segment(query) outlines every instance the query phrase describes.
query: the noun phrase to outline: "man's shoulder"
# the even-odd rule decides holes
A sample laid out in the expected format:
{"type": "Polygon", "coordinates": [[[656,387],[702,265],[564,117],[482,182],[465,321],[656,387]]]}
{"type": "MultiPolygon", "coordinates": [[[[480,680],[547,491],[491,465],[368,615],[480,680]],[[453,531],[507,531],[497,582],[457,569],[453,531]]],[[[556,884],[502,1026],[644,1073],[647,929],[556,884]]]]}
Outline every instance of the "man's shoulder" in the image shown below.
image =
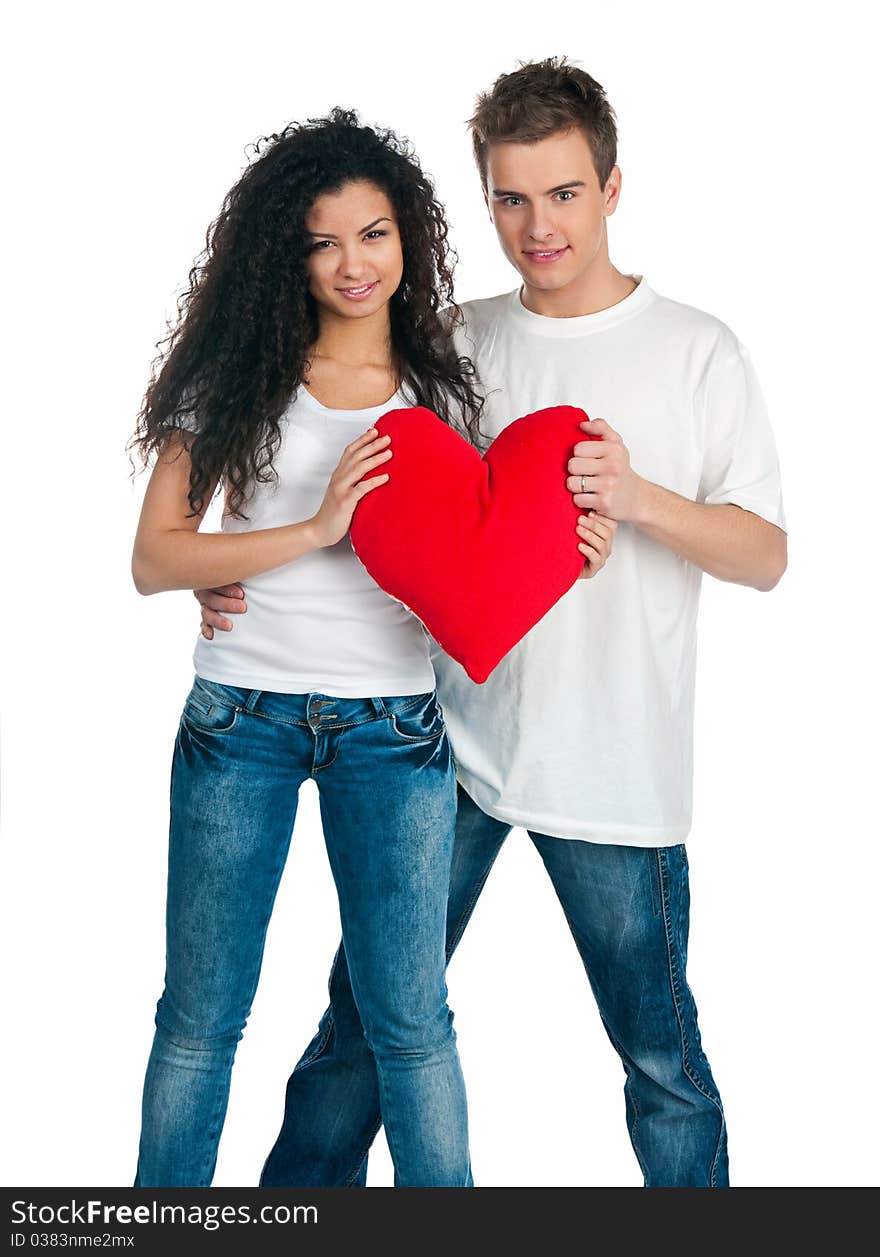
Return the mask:
{"type": "Polygon", "coordinates": [[[475,328],[497,319],[509,305],[515,292],[508,291],[491,297],[473,299],[462,303],[460,307],[463,319],[466,326],[475,328]]]}
{"type": "Polygon", "coordinates": [[[472,340],[477,339],[487,328],[496,326],[509,307],[513,293],[509,291],[492,297],[474,299],[463,302],[456,306],[448,307],[441,313],[448,325],[456,332],[472,340]]]}
{"type": "MultiPolygon", "coordinates": [[[[688,345],[702,357],[733,356],[743,353],[743,348],[735,332],[717,316],[696,306],[673,299],[649,288],[649,300],[638,312],[641,318],[623,321],[619,326],[630,332],[663,340],[668,344],[688,345]]],[[[494,296],[469,300],[448,308],[443,312],[466,351],[477,349],[490,337],[493,342],[501,325],[514,315],[512,303],[519,290],[515,289],[494,296]]]]}
{"type": "Polygon", "coordinates": [[[654,291],[654,300],[648,309],[658,334],[673,337],[698,346],[707,354],[725,354],[738,352],[741,348],[738,338],[731,328],[717,316],[701,308],[670,298],[654,291]]]}

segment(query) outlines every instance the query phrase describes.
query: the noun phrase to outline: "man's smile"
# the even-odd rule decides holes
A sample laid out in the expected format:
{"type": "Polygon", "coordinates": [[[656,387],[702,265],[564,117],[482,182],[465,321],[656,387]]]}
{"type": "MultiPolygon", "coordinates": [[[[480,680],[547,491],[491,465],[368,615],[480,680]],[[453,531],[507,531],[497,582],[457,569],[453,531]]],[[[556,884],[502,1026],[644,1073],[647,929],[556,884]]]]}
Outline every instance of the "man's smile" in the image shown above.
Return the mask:
{"type": "Polygon", "coordinates": [[[549,263],[554,262],[563,256],[570,246],[566,245],[551,250],[545,249],[529,249],[523,250],[524,255],[532,261],[540,263],[549,263]]]}

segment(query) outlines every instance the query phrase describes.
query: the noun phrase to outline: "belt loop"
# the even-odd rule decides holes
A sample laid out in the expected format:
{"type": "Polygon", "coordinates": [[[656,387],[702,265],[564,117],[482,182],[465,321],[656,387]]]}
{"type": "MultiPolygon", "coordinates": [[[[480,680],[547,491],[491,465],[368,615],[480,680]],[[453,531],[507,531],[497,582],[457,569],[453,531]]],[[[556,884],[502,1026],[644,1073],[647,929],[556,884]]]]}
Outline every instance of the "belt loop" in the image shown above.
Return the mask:
{"type": "Polygon", "coordinates": [[[255,689],[250,691],[244,705],[244,710],[250,712],[254,711],[262,692],[260,689],[255,689]]]}
{"type": "Polygon", "coordinates": [[[378,716],[384,716],[388,714],[388,710],[381,697],[374,697],[369,700],[373,703],[374,710],[378,716]]]}

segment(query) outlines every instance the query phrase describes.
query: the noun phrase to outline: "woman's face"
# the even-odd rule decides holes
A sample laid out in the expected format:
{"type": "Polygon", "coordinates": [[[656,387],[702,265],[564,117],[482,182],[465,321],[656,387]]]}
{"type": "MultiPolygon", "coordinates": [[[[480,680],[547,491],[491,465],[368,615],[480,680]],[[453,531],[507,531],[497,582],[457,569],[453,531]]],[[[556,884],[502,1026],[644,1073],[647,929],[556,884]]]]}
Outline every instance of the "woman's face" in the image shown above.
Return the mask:
{"type": "Polygon", "coordinates": [[[385,306],[400,284],[403,272],[403,253],[393,205],[385,192],[370,181],[346,183],[341,189],[318,196],[306,216],[305,225],[312,244],[307,259],[310,291],[321,309],[344,318],[363,318],[375,314],[385,306]]]}

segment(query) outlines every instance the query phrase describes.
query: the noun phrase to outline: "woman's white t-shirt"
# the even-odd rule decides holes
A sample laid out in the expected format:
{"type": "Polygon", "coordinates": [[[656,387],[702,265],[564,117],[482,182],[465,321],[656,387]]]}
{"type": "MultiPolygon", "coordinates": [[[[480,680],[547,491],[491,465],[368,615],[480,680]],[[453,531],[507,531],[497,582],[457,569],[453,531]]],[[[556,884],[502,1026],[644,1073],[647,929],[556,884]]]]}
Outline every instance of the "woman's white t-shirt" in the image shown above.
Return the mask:
{"type": "MultiPolygon", "coordinates": [[[[697,623],[701,570],[626,522],[619,524],[608,564],[592,579],[579,581],[499,664],[482,686],[470,680],[460,665],[436,647],[433,654],[437,683],[462,785],[483,810],[499,819],[553,836],[648,847],[681,843],[690,830],[697,623]]],[[[573,318],[545,318],[523,307],[519,291],[463,304],[465,326],[455,333],[459,351],[473,359],[488,399],[481,425],[492,438],[519,416],[562,402],[581,406],[591,418],[603,418],[623,437],[636,473],[691,500],[709,504],[733,503],[785,529],[776,450],[761,391],[749,355],[730,329],[712,315],[660,296],[641,279],[632,294],[604,311],[573,318]]]]}
{"type": "MultiPolygon", "coordinates": [[[[233,631],[215,633],[211,641],[199,635],[193,657],[195,672],[202,678],[236,686],[288,693],[320,693],[343,698],[419,694],[435,688],[427,635],[419,619],[380,588],[357,559],[347,534],[340,542],[243,581],[248,613],[232,617],[233,631]]],[[[357,410],[338,410],[326,407],[301,386],[281,418],[282,441],[273,462],[278,482],[258,483],[244,507],[247,521],[224,515],[221,530],[227,533],[270,528],[303,521],[317,513],[344,448],[390,410],[410,405],[399,392],[383,405],[357,410]]]]}

